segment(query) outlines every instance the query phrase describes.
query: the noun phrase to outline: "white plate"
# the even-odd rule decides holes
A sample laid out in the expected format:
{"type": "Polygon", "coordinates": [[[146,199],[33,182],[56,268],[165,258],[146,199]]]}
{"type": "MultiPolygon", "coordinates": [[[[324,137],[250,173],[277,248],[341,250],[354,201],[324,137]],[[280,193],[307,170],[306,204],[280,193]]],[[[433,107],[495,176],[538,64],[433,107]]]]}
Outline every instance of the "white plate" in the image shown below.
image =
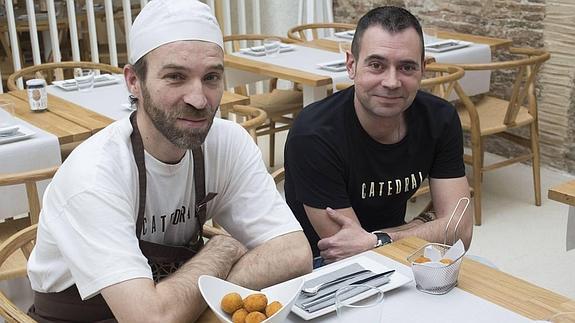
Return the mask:
{"type": "Polygon", "coordinates": [[[353,39],[355,32],[355,30],[349,30],[347,31],[337,32],[333,34],[337,37],[347,39],[353,39]]]}
{"type": "MultiPolygon", "coordinates": [[[[203,297],[210,308],[221,322],[226,323],[232,323],[231,319],[231,315],[224,313],[220,306],[221,300],[226,294],[234,292],[239,293],[243,299],[250,294],[259,292],[242,287],[218,278],[206,275],[201,275],[198,280],[199,289],[203,297]]],[[[284,307],[269,318],[261,323],[279,323],[284,322],[290,312],[290,310],[299,294],[304,281],[302,277],[298,277],[289,281],[260,290],[268,297],[268,302],[279,301],[284,307]]]]}
{"type": "Polygon", "coordinates": [[[318,63],[319,68],[329,71],[334,72],[339,72],[346,71],[346,61],[344,60],[337,60],[335,61],[328,62],[322,63],[318,63]]]}
{"type": "Polygon", "coordinates": [[[432,43],[425,45],[425,51],[432,52],[442,52],[449,51],[466,47],[470,46],[473,43],[469,42],[456,40],[448,39],[450,40],[444,40],[432,43]]]}
{"type": "MultiPolygon", "coordinates": [[[[120,80],[120,78],[110,74],[102,74],[94,77],[94,87],[98,87],[118,83],[120,80]]],[[[66,91],[72,91],[77,89],[76,81],[72,79],[69,80],[53,81],[52,84],[66,91]]]]}
{"type": "Polygon", "coordinates": [[[17,131],[19,130],[19,125],[8,125],[10,126],[0,127],[0,137],[4,137],[13,135],[17,131]]]}
{"type": "MultiPolygon", "coordinates": [[[[375,273],[380,273],[394,268],[389,268],[371,259],[369,259],[367,255],[360,255],[359,257],[355,257],[351,259],[341,261],[321,268],[311,273],[304,276],[305,281],[307,281],[345,267],[353,263],[357,263],[366,269],[373,271],[375,273]]],[[[379,289],[385,292],[399,287],[412,281],[412,279],[400,273],[396,270],[390,277],[390,282],[384,285],[379,287],[379,289]]],[[[335,304],[311,313],[309,313],[296,306],[292,306],[292,312],[305,320],[310,320],[329,313],[335,311],[335,304]]],[[[281,286],[282,284],[274,286],[274,287],[281,286]]]]}
{"type": "MultiPolygon", "coordinates": [[[[255,47],[244,48],[240,49],[240,53],[253,56],[265,56],[265,50],[264,46],[253,46],[255,47]]],[[[278,52],[282,53],[291,51],[295,50],[295,47],[289,44],[283,44],[283,42],[280,46],[280,51],[278,52]]]]}
{"type": "Polygon", "coordinates": [[[0,136],[0,145],[27,139],[33,136],[34,136],[35,132],[23,126],[19,126],[19,130],[10,135],[6,136],[0,136]]]}

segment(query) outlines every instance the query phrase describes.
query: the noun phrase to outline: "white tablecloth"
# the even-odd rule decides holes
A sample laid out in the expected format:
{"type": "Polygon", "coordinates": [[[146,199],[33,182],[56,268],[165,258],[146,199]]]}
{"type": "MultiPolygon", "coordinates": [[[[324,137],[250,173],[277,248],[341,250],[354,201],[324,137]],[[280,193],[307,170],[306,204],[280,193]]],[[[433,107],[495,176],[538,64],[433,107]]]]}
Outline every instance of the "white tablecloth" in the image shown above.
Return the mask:
{"type": "MultiPolygon", "coordinates": [[[[302,71],[331,77],[334,84],[344,82],[351,82],[346,71],[338,72],[332,72],[321,69],[318,64],[344,59],[343,54],[325,50],[307,47],[303,46],[293,45],[296,50],[282,53],[275,57],[247,55],[239,52],[234,53],[234,55],[254,60],[259,62],[271,64],[302,71]]],[[[487,63],[491,61],[491,53],[489,45],[479,44],[473,44],[467,47],[441,53],[426,53],[426,55],[432,56],[440,63],[487,63]]],[[[459,81],[466,94],[470,96],[488,92],[490,84],[490,71],[476,71],[474,72],[467,72],[463,79],[459,81]]],[[[227,68],[226,72],[227,86],[234,86],[257,80],[258,76],[242,71],[227,68]]],[[[313,99],[321,99],[321,95],[315,94],[313,99]]],[[[456,99],[456,94],[453,92],[450,99],[456,99]]],[[[265,77],[259,76],[259,80],[265,77]]]]}
{"type": "MultiPolygon", "coordinates": [[[[426,52],[426,55],[433,56],[438,63],[451,64],[466,64],[487,63],[491,62],[491,50],[488,44],[472,44],[470,46],[450,51],[439,53],[432,53],[426,52]]],[[[467,95],[470,96],[489,92],[490,84],[491,71],[466,71],[464,77],[459,82],[459,83],[467,95]]],[[[449,99],[456,99],[456,94],[453,92],[449,99]]]]}
{"type": "MultiPolygon", "coordinates": [[[[35,133],[33,137],[23,140],[10,143],[0,144],[0,173],[4,174],[11,173],[29,171],[61,165],[60,147],[57,137],[22,120],[15,118],[16,123],[31,130],[35,133]]],[[[0,187],[0,220],[11,217],[22,215],[29,211],[26,193],[24,185],[17,186],[0,187]]],[[[49,182],[49,180],[38,183],[38,192],[41,200],[44,191],[49,182]]]]}
{"type": "Polygon", "coordinates": [[[52,85],[47,88],[48,93],[56,96],[108,117],[114,120],[117,120],[129,115],[131,111],[121,104],[129,104],[129,93],[125,84],[123,75],[114,75],[118,79],[118,83],[94,88],[89,92],[71,91],[66,91],[52,85]]]}
{"type": "MultiPolygon", "coordinates": [[[[444,295],[431,295],[418,291],[413,282],[385,293],[383,316],[382,322],[418,322],[436,323],[453,322],[479,323],[492,322],[519,323],[528,323],[533,321],[516,313],[457,288],[444,295]]],[[[409,277],[413,278],[411,269],[406,266],[374,252],[370,251],[355,257],[366,255],[370,258],[409,277]]],[[[310,322],[325,323],[339,323],[335,312],[315,319],[310,322]]],[[[307,322],[291,312],[285,322],[294,323],[302,323],[307,322]]]]}
{"type": "MultiPolygon", "coordinates": [[[[254,56],[245,54],[238,52],[231,54],[237,56],[284,67],[324,76],[331,77],[334,84],[344,82],[351,82],[345,70],[340,72],[333,72],[321,69],[317,64],[341,60],[345,60],[344,54],[308,47],[295,45],[291,44],[296,50],[280,53],[276,57],[260,56],[254,56]]],[[[227,81],[234,85],[239,84],[243,84],[247,81],[242,80],[242,74],[237,80],[235,74],[227,71],[232,69],[226,69],[227,81]]]]}

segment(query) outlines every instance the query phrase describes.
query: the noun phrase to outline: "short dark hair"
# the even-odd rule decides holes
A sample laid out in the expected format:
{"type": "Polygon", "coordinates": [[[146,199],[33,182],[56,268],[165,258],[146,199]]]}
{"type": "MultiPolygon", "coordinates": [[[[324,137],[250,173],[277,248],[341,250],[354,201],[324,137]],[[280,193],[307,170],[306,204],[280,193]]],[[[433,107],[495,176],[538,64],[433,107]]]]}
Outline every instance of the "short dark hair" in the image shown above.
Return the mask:
{"type": "Polygon", "coordinates": [[[354,37],[352,43],[352,53],[356,59],[359,57],[361,42],[365,30],[374,25],[380,26],[384,30],[393,33],[399,32],[409,28],[414,28],[420,37],[422,53],[422,62],[425,56],[424,49],[422,28],[417,18],[407,10],[403,8],[394,6],[382,6],[371,10],[361,17],[357,25],[354,37]]]}

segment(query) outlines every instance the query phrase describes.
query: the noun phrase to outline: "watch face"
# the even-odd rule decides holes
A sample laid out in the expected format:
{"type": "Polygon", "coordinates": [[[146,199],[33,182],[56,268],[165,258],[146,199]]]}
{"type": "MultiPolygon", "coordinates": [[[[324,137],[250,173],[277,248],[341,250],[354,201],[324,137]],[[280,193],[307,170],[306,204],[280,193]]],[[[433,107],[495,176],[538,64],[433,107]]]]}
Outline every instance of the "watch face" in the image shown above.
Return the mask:
{"type": "Polygon", "coordinates": [[[391,243],[391,239],[389,235],[387,233],[379,232],[377,233],[376,233],[378,240],[378,244],[383,245],[390,243],[391,243]]]}

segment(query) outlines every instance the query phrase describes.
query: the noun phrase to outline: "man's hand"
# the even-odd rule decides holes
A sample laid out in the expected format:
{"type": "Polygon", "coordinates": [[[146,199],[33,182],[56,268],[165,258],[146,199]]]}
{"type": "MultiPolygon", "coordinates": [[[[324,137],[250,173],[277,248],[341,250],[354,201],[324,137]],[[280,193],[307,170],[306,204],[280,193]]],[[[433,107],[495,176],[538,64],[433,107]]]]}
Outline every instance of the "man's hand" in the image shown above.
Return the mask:
{"type": "Polygon", "coordinates": [[[320,251],[320,255],[324,258],[326,263],[334,262],[371,249],[375,246],[377,239],[375,235],[364,230],[359,223],[343,215],[328,207],[325,211],[330,219],[341,226],[340,230],[333,235],[329,237],[322,239],[318,242],[318,247],[320,251]]]}

